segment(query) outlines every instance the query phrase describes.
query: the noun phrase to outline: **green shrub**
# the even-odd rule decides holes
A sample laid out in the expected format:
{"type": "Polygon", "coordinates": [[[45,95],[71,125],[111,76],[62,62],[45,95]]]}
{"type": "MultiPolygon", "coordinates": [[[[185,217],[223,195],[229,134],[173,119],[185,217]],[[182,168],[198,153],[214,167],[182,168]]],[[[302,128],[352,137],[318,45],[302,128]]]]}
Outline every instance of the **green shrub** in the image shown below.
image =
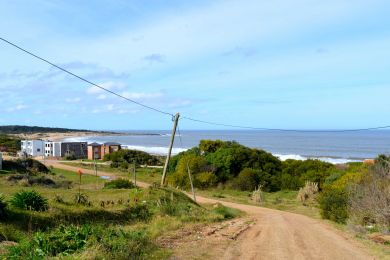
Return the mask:
{"type": "Polygon", "coordinates": [[[320,194],[319,201],[321,212],[322,217],[340,223],[345,223],[348,217],[348,197],[345,191],[338,189],[326,189],[320,194]]]}
{"type": "Polygon", "coordinates": [[[0,242],[3,240],[9,241],[20,242],[25,236],[25,234],[20,230],[15,227],[16,226],[3,224],[1,225],[0,226],[0,242]]]}
{"type": "Polygon", "coordinates": [[[91,204],[87,195],[82,193],[78,193],[76,194],[75,194],[74,198],[74,202],[77,204],[85,205],[86,206],[90,206],[91,204]]]}
{"type": "Polygon", "coordinates": [[[145,231],[131,231],[127,232],[120,229],[111,228],[100,227],[95,229],[93,234],[94,236],[92,243],[96,243],[101,249],[103,255],[103,259],[147,259],[146,254],[157,247],[151,242],[151,239],[145,231]]]}
{"type": "Polygon", "coordinates": [[[90,227],[86,225],[79,227],[72,225],[66,227],[62,225],[49,233],[38,232],[34,234],[32,239],[10,249],[9,256],[11,259],[16,258],[38,259],[56,256],[64,256],[69,255],[85,247],[88,237],[93,233],[90,227]]]}
{"type": "Polygon", "coordinates": [[[131,219],[135,220],[144,221],[148,221],[152,217],[152,213],[150,212],[149,207],[145,204],[136,204],[128,209],[128,215],[129,215],[131,219]]]}
{"type": "Polygon", "coordinates": [[[236,209],[231,208],[223,206],[222,204],[217,204],[217,206],[213,208],[213,210],[212,211],[217,214],[222,216],[224,220],[225,219],[231,219],[236,217],[240,215],[240,211],[236,209]]]}
{"type": "Polygon", "coordinates": [[[12,206],[26,210],[40,211],[44,211],[48,209],[48,202],[46,198],[45,198],[37,192],[33,190],[31,191],[30,191],[23,190],[18,192],[11,198],[10,202],[12,206]]]}
{"type": "Polygon", "coordinates": [[[132,189],[136,187],[132,182],[126,179],[116,179],[105,183],[104,186],[104,188],[109,189],[132,189]]]}
{"type": "Polygon", "coordinates": [[[8,215],[7,210],[7,202],[6,204],[4,196],[0,193],[0,220],[4,220],[6,219],[8,215]]]}
{"type": "Polygon", "coordinates": [[[211,187],[216,185],[217,181],[218,180],[216,175],[214,173],[210,172],[201,172],[203,173],[196,174],[194,177],[194,183],[195,187],[200,188],[206,188],[211,187]]]}
{"type": "Polygon", "coordinates": [[[243,170],[239,173],[239,174],[234,180],[232,184],[234,188],[244,191],[252,191],[258,186],[259,182],[259,172],[253,169],[247,168],[243,170]]]}

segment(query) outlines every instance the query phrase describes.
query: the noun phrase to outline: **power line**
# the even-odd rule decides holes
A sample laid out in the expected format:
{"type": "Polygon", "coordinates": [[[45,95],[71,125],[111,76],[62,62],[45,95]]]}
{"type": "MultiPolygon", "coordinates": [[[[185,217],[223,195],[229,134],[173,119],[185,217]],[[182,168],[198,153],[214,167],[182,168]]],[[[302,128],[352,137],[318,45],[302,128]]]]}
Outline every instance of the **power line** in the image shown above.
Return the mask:
{"type": "MultiPolygon", "coordinates": [[[[356,129],[329,130],[310,130],[288,129],[273,128],[257,127],[240,125],[228,124],[210,121],[203,120],[185,116],[183,116],[180,118],[195,122],[212,125],[219,126],[235,128],[253,130],[277,131],[288,132],[351,132],[364,131],[384,129],[390,128],[390,125],[373,127],[356,129]]],[[[101,86],[86,79],[80,76],[37,55],[9,41],[5,39],[0,37],[0,40],[46,63],[64,72],[85,82],[96,87],[123,99],[143,107],[154,111],[163,114],[171,116],[173,119],[174,115],[173,114],[144,104],[131,99],[124,96],[101,86]]]]}
{"type": "Polygon", "coordinates": [[[141,103],[126,97],[122,95],[110,90],[90,81],[58,65],[54,64],[54,63],[35,54],[11,42],[5,39],[0,37],[0,40],[30,55],[66,73],[83,81],[100,89],[126,100],[143,107],[166,115],[174,116],[173,114],[141,103]]]}
{"type": "Polygon", "coordinates": [[[288,132],[349,132],[366,131],[384,129],[390,128],[390,125],[366,128],[351,129],[331,130],[309,130],[289,129],[271,128],[257,127],[238,125],[228,124],[215,122],[202,120],[197,119],[185,116],[182,116],[181,119],[185,119],[187,120],[205,124],[227,127],[244,129],[253,130],[275,131],[288,132]]]}

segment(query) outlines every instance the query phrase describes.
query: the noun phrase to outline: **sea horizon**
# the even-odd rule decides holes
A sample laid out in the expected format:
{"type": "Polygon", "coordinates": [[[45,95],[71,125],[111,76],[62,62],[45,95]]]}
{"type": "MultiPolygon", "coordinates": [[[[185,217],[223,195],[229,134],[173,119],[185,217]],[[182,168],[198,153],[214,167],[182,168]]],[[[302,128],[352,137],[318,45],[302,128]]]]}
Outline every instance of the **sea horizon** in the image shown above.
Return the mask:
{"type": "MultiPolygon", "coordinates": [[[[303,160],[308,159],[317,159],[335,164],[351,162],[374,158],[380,154],[390,154],[390,130],[378,130],[350,132],[329,132],[323,131],[295,132],[258,130],[183,130],[176,132],[176,136],[173,151],[173,155],[198,145],[200,140],[204,139],[230,141],[236,141],[241,144],[253,148],[262,149],[273,154],[282,160],[291,159],[303,160]]],[[[125,148],[139,150],[154,154],[158,154],[163,155],[167,153],[167,149],[171,134],[171,130],[111,130],[114,132],[123,133],[123,135],[88,136],[65,138],[64,141],[71,141],[104,142],[113,141],[121,143],[125,148]]]]}

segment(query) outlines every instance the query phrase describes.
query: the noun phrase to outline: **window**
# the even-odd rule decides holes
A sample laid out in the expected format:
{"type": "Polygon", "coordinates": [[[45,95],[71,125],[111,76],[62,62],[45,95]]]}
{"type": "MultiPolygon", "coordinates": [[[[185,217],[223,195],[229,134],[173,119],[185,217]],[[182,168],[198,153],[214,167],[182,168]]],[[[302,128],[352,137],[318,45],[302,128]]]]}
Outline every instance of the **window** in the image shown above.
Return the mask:
{"type": "Polygon", "coordinates": [[[37,148],[37,152],[40,152],[40,148],[37,148]]]}

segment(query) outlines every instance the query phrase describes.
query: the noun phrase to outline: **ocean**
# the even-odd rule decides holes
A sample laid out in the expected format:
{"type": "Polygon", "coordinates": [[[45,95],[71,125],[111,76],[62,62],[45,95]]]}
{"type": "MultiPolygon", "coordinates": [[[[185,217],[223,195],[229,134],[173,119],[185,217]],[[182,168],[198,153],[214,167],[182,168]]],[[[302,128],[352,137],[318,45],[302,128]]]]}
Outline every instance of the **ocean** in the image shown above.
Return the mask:
{"type": "MultiPolygon", "coordinates": [[[[288,132],[266,131],[239,131],[219,130],[209,131],[204,130],[202,131],[182,131],[176,135],[173,151],[173,155],[187,149],[198,145],[200,140],[205,139],[209,139],[214,140],[218,139],[228,141],[234,140],[246,146],[265,150],[277,156],[282,160],[289,159],[298,159],[302,160],[310,158],[314,158],[333,163],[343,163],[356,161],[360,161],[370,158],[374,158],[379,154],[390,154],[390,130],[378,130],[355,132],[288,132]]],[[[68,138],[64,140],[69,141],[106,142],[111,141],[118,142],[130,149],[135,149],[144,151],[155,154],[166,154],[170,138],[170,131],[140,131],[118,131],[124,135],[116,136],[95,136],[68,138]]]]}

